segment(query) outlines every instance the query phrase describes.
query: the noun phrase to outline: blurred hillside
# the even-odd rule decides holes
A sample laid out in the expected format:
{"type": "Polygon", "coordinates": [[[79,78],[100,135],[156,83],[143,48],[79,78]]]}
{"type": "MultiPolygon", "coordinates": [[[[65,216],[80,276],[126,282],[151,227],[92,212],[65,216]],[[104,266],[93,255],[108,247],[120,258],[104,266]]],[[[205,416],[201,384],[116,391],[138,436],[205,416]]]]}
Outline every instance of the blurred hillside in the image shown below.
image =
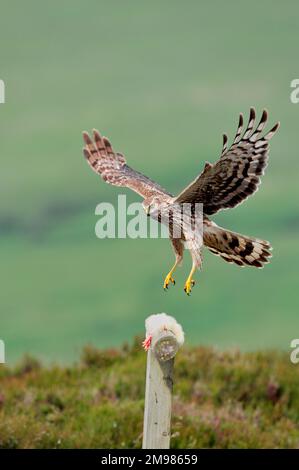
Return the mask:
{"type": "MultiPolygon", "coordinates": [[[[125,346],[120,349],[100,350],[90,347],[85,348],[80,362],[76,366],[64,367],[53,366],[45,370],[34,358],[26,357],[17,366],[0,370],[0,448],[140,448],[142,441],[145,366],[146,356],[140,348],[140,339],[132,346],[125,346]]],[[[241,353],[237,351],[218,352],[210,348],[183,348],[176,357],[171,448],[299,448],[298,410],[299,400],[298,391],[299,377],[287,354],[274,352],[241,353]]]]}
{"type": "MultiPolygon", "coordinates": [[[[0,74],[6,85],[6,104],[0,106],[0,152],[1,158],[0,211],[1,307],[0,336],[6,343],[7,361],[14,361],[25,351],[47,360],[69,361],[76,357],[84,344],[91,342],[102,347],[118,345],[144,329],[144,318],[151,313],[165,311],[174,315],[183,324],[189,343],[248,349],[274,347],[287,348],[299,326],[297,293],[298,269],[296,262],[298,255],[298,127],[299,107],[290,102],[290,81],[298,76],[297,48],[299,5],[293,0],[283,9],[280,2],[254,0],[249,7],[241,2],[160,2],[53,1],[47,4],[31,0],[21,5],[3,0],[1,7],[0,29],[1,59],[0,74]],[[190,268],[190,259],[186,253],[184,266],[177,274],[175,288],[164,294],[162,287],[163,279],[174,259],[168,240],[98,240],[94,233],[96,205],[103,200],[116,203],[119,190],[104,184],[89,169],[82,156],[81,130],[97,127],[112,140],[114,147],[126,155],[130,165],[155,179],[175,195],[200,172],[206,160],[213,162],[219,156],[223,131],[233,138],[240,110],[246,114],[252,104],[260,113],[264,106],[270,111],[270,126],[280,119],[282,128],[272,142],[269,165],[260,192],[237,209],[217,215],[216,222],[240,232],[270,240],[274,247],[273,260],[264,270],[242,269],[228,264],[208,253],[204,253],[204,270],[196,276],[197,283],[190,298],[186,298],[182,286],[190,268]]],[[[139,201],[138,196],[126,191],[129,201],[139,201]]]]}

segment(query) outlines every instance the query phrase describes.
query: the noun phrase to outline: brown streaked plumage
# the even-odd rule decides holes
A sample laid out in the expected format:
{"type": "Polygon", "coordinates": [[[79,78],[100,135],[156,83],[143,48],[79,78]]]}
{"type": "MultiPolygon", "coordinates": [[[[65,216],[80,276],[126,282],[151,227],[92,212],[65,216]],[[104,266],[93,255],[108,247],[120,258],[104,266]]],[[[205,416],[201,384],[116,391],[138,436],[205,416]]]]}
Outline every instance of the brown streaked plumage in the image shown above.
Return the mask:
{"type": "Polygon", "coordinates": [[[243,126],[243,117],[240,113],[238,130],[232,145],[227,150],[227,137],[224,133],[223,142],[223,147],[220,159],[214,164],[207,163],[202,173],[186,188],[177,196],[176,201],[180,203],[193,202],[201,202],[204,206],[204,214],[211,215],[222,209],[234,207],[256,191],[260,182],[260,177],[263,173],[268,161],[268,155],[269,141],[279,127],[279,122],[264,136],[261,135],[268,117],[266,109],[264,110],[258,126],[254,129],[255,117],[255,110],[251,108],[248,124],[242,136],[243,126]]]}
{"type": "MultiPolygon", "coordinates": [[[[279,122],[267,133],[262,135],[268,116],[264,109],[259,124],[255,124],[255,110],[251,108],[247,127],[243,127],[243,116],[240,114],[237,132],[232,144],[228,149],[227,142],[227,137],[224,133],[222,153],[219,160],[213,164],[207,162],[201,174],[178,195],[174,197],[159,185],[147,177],[129,167],[124,156],[114,151],[108,139],[100,135],[98,131],[93,130],[93,141],[85,131],[83,135],[85,145],[83,152],[91,168],[107,182],[114,185],[128,187],[136,192],[144,198],[143,205],[146,212],[153,217],[156,212],[166,207],[175,213],[176,208],[188,203],[194,206],[196,202],[203,204],[203,235],[191,239],[192,243],[188,245],[193,262],[191,271],[185,285],[185,291],[189,295],[194,284],[192,277],[195,270],[201,266],[201,249],[203,244],[213,253],[219,256],[226,261],[241,266],[254,266],[259,268],[269,261],[271,246],[267,241],[241,235],[219,227],[207,217],[223,209],[233,208],[245,200],[258,189],[260,178],[264,171],[268,161],[269,142],[279,127],[279,122]]],[[[183,257],[183,252],[187,242],[191,240],[190,232],[185,228],[180,238],[173,238],[170,230],[170,236],[176,257],[176,263],[166,277],[164,283],[164,289],[168,288],[169,283],[174,283],[173,272],[183,257]]]]}

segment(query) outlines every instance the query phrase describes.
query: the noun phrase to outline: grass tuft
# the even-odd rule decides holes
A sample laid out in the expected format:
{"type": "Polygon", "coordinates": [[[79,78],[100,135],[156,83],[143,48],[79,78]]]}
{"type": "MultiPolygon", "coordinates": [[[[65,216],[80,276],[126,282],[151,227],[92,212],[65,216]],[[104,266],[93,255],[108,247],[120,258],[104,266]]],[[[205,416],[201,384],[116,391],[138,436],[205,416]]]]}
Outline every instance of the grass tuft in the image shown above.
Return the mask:
{"type": "MultiPolygon", "coordinates": [[[[119,349],[99,350],[89,345],[84,349],[80,363],[66,367],[53,366],[45,368],[39,362],[28,356],[18,365],[13,368],[3,367],[1,371],[0,398],[0,448],[141,448],[142,434],[146,357],[140,346],[140,338],[136,338],[132,346],[128,344],[119,349]]],[[[299,448],[299,376],[286,353],[275,351],[243,353],[236,351],[221,352],[207,347],[185,347],[176,356],[171,444],[173,448],[299,448]]]]}

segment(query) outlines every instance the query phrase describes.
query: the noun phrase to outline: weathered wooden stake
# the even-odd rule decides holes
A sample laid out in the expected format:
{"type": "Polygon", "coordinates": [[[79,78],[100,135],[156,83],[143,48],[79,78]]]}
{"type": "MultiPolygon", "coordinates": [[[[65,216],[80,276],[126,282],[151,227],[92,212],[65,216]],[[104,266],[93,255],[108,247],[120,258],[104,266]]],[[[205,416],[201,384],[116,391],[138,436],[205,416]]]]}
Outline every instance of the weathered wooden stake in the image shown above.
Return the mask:
{"type": "Polygon", "coordinates": [[[160,322],[156,331],[152,332],[152,342],[147,354],[146,388],[145,397],[144,424],[142,449],[169,449],[170,443],[170,435],[171,415],[172,399],[173,379],[174,357],[183,341],[177,333],[176,328],[179,328],[183,338],[183,333],[181,328],[173,318],[163,314],[151,316],[158,320],[171,319],[169,325],[160,322]],[[175,324],[174,332],[170,329],[175,324]]]}

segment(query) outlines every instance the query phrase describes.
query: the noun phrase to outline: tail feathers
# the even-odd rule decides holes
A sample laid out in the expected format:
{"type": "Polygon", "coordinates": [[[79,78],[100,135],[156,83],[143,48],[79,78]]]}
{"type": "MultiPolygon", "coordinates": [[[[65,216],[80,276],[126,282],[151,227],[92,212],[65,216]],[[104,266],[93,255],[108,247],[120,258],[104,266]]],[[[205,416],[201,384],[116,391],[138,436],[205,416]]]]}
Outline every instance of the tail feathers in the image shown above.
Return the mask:
{"type": "Polygon", "coordinates": [[[204,244],[212,253],[217,255],[229,263],[234,263],[240,266],[244,266],[246,265],[261,268],[268,262],[271,255],[271,245],[266,241],[255,238],[248,237],[234,232],[229,231],[217,226],[216,224],[212,224],[204,228],[204,244]]]}

